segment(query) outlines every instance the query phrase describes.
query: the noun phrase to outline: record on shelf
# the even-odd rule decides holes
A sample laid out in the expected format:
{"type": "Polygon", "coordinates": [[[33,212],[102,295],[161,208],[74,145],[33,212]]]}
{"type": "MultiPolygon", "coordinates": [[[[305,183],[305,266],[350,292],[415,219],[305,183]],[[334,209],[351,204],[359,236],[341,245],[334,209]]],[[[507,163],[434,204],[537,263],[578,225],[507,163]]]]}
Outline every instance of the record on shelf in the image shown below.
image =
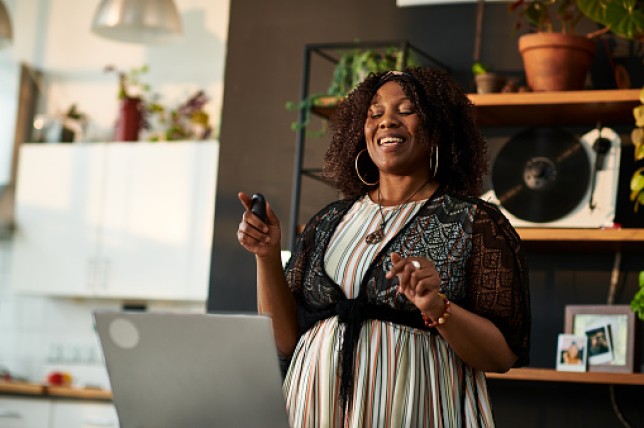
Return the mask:
{"type": "Polygon", "coordinates": [[[492,173],[492,185],[500,204],[510,213],[518,218],[537,223],[547,223],[564,217],[577,207],[582,200],[589,186],[591,170],[589,156],[579,140],[573,135],[563,129],[551,127],[528,128],[514,136],[503,146],[494,162],[492,173]]]}

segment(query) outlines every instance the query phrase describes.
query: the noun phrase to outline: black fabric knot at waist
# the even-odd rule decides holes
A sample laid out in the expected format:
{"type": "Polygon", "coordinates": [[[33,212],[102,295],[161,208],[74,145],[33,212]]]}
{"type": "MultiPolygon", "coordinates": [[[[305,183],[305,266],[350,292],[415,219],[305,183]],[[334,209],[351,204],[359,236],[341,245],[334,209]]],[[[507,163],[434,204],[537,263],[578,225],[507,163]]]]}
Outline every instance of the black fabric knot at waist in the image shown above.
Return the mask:
{"type": "Polygon", "coordinates": [[[386,305],[370,303],[360,298],[356,299],[344,299],[337,302],[334,308],[340,324],[344,325],[344,328],[340,352],[341,373],[340,396],[345,405],[349,402],[353,388],[355,359],[355,350],[364,321],[373,319],[392,322],[417,328],[426,329],[424,325],[420,311],[412,311],[396,309],[386,305]]]}

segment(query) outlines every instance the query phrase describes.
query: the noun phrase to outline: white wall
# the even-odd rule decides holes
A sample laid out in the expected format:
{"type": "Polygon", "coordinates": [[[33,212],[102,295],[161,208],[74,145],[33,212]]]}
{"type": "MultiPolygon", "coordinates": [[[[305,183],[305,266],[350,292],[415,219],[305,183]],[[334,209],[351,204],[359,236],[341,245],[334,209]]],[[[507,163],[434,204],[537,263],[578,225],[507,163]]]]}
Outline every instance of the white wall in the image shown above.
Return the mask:
{"type": "Polygon", "coordinates": [[[164,105],[172,108],[184,101],[198,89],[204,89],[211,100],[206,107],[216,131],[219,127],[223,94],[223,80],[226,40],[228,28],[229,0],[175,0],[183,22],[183,37],[167,45],[147,46],[110,41],[93,34],[89,29],[100,0],[5,0],[14,26],[14,44],[0,52],[0,114],[0,185],[7,181],[13,136],[17,89],[17,66],[22,61],[44,71],[45,84],[40,113],[52,114],[65,112],[73,103],[92,120],[87,137],[88,141],[111,141],[118,107],[117,93],[118,81],[116,74],[103,72],[108,64],[124,71],[147,64],[151,70],[142,77],[159,94],[164,105]]]}
{"type": "MultiPolygon", "coordinates": [[[[103,73],[104,66],[111,64],[122,70],[147,64],[151,71],[143,78],[159,93],[167,106],[174,107],[198,89],[204,89],[211,99],[207,107],[212,122],[218,129],[223,95],[223,80],[229,4],[229,0],[175,0],[183,20],[184,38],[170,45],[149,47],[114,42],[99,38],[90,32],[91,20],[100,0],[4,0],[13,21],[14,31],[14,45],[0,52],[0,184],[4,184],[9,176],[11,153],[14,135],[18,72],[20,62],[25,62],[43,71],[46,77],[41,113],[64,112],[74,103],[89,116],[92,123],[88,137],[90,141],[110,141],[118,106],[117,96],[118,82],[116,75],[103,73]]],[[[12,374],[38,382],[51,370],[66,370],[73,374],[77,385],[94,384],[105,386],[107,380],[91,319],[91,312],[96,309],[118,309],[123,302],[102,300],[59,299],[16,295],[12,293],[10,265],[11,240],[0,240],[0,364],[0,370],[8,369],[12,374]]],[[[205,310],[205,303],[151,302],[149,310],[200,312],[205,310]]]]}

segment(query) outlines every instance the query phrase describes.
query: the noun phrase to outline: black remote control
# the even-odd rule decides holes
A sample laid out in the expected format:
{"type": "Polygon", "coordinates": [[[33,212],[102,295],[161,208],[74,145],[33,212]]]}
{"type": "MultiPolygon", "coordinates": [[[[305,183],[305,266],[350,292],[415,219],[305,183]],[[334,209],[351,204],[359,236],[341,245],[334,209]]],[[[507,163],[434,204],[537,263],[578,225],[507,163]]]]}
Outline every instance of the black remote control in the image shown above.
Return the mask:
{"type": "Polygon", "coordinates": [[[259,193],[257,193],[252,196],[252,200],[251,211],[265,223],[267,222],[266,215],[266,201],[263,195],[259,193]]]}

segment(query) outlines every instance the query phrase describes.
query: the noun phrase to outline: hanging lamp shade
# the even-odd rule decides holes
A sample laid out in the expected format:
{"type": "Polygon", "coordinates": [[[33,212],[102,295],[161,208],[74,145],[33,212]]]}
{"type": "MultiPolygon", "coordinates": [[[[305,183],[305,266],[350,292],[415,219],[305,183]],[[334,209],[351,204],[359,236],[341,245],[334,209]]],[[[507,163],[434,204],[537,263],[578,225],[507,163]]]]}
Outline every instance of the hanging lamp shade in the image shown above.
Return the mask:
{"type": "Polygon", "coordinates": [[[106,38],[123,42],[148,44],[163,43],[179,36],[182,32],[182,26],[179,14],[173,0],[102,0],[93,19],[92,30],[95,34],[106,38]]]}
{"type": "Polygon", "coordinates": [[[7,9],[3,1],[0,0],[0,49],[5,47],[11,44],[12,42],[13,35],[11,23],[7,9]]]}

